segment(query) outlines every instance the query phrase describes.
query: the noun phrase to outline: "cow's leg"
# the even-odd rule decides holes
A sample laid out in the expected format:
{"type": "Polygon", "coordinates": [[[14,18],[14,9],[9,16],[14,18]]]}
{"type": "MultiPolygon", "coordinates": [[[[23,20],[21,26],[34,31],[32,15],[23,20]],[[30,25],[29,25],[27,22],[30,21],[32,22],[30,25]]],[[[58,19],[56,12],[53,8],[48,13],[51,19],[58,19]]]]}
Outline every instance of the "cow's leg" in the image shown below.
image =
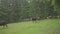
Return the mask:
{"type": "Polygon", "coordinates": [[[3,30],[5,28],[4,24],[3,26],[2,24],[3,30]]]}
{"type": "Polygon", "coordinates": [[[36,23],[36,20],[33,20],[33,23],[36,23]]]}
{"type": "Polygon", "coordinates": [[[2,25],[3,27],[4,30],[7,26],[8,25],[2,25]]]}
{"type": "Polygon", "coordinates": [[[3,27],[1,24],[0,27],[3,27]]]}
{"type": "Polygon", "coordinates": [[[7,24],[4,26],[8,27],[7,24]]]}

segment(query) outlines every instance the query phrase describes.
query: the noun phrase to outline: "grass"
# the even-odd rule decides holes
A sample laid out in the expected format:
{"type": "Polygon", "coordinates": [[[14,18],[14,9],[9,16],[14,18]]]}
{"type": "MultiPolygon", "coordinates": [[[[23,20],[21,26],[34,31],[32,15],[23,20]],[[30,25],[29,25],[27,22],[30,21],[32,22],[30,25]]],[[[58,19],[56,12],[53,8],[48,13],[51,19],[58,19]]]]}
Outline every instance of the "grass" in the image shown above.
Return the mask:
{"type": "Polygon", "coordinates": [[[60,34],[60,18],[59,20],[57,19],[48,19],[44,20],[36,21],[36,23],[31,22],[33,21],[23,22],[11,24],[8,24],[8,28],[4,28],[0,27],[0,34],[60,34]]]}

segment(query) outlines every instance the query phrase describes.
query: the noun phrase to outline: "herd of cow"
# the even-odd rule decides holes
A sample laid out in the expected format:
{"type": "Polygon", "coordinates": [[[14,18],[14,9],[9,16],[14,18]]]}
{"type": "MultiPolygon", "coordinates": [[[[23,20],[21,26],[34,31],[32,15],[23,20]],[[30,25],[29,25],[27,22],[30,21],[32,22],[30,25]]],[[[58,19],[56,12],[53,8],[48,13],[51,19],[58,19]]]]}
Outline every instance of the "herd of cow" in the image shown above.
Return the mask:
{"type": "MultiPolygon", "coordinates": [[[[0,24],[0,26],[4,27],[8,27],[7,23],[8,24],[6,21],[1,21],[0,24]]],[[[38,19],[36,18],[32,18],[32,21],[36,21],[38,19]]]]}
{"type": "MultiPolygon", "coordinates": [[[[7,27],[7,22],[5,21],[1,21],[0,24],[0,26],[5,27],[7,27]]],[[[41,20],[38,18],[32,18],[32,21],[41,20]]],[[[51,16],[50,16],[46,18],[51,18],[51,16]]],[[[59,19],[59,16],[58,17],[59,19]]]]}

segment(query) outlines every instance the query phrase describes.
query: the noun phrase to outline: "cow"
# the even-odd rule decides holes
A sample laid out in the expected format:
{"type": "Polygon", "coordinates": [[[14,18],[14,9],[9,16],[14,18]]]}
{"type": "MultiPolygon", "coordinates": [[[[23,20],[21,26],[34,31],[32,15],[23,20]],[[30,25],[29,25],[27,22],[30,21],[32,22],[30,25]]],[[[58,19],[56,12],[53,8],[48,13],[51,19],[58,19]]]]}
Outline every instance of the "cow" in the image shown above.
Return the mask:
{"type": "Polygon", "coordinates": [[[36,21],[41,19],[38,17],[33,17],[32,20],[35,24],[36,23],[38,22],[36,21]]]}
{"type": "Polygon", "coordinates": [[[32,21],[36,21],[36,18],[32,18],[32,21]]]}
{"type": "Polygon", "coordinates": [[[0,26],[5,27],[7,27],[7,22],[3,21],[1,21],[0,24],[0,26]]]}
{"type": "Polygon", "coordinates": [[[53,16],[48,16],[47,19],[51,19],[52,17],[53,16]]]}
{"type": "Polygon", "coordinates": [[[57,17],[59,20],[60,16],[57,16],[57,17]]]}

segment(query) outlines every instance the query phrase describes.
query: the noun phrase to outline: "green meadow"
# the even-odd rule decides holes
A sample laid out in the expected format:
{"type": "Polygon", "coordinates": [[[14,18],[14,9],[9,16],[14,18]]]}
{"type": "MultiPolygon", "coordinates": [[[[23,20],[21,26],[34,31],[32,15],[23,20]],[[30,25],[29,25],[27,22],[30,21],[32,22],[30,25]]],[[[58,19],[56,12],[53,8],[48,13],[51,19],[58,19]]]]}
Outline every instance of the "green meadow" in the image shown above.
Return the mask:
{"type": "Polygon", "coordinates": [[[33,23],[32,21],[22,22],[9,24],[8,25],[7,29],[5,26],[4,28],[0,26],[0,34],[60,34],[60,19],[46,19],[44,20],[35,21],[37,22],[33,23]]]}

